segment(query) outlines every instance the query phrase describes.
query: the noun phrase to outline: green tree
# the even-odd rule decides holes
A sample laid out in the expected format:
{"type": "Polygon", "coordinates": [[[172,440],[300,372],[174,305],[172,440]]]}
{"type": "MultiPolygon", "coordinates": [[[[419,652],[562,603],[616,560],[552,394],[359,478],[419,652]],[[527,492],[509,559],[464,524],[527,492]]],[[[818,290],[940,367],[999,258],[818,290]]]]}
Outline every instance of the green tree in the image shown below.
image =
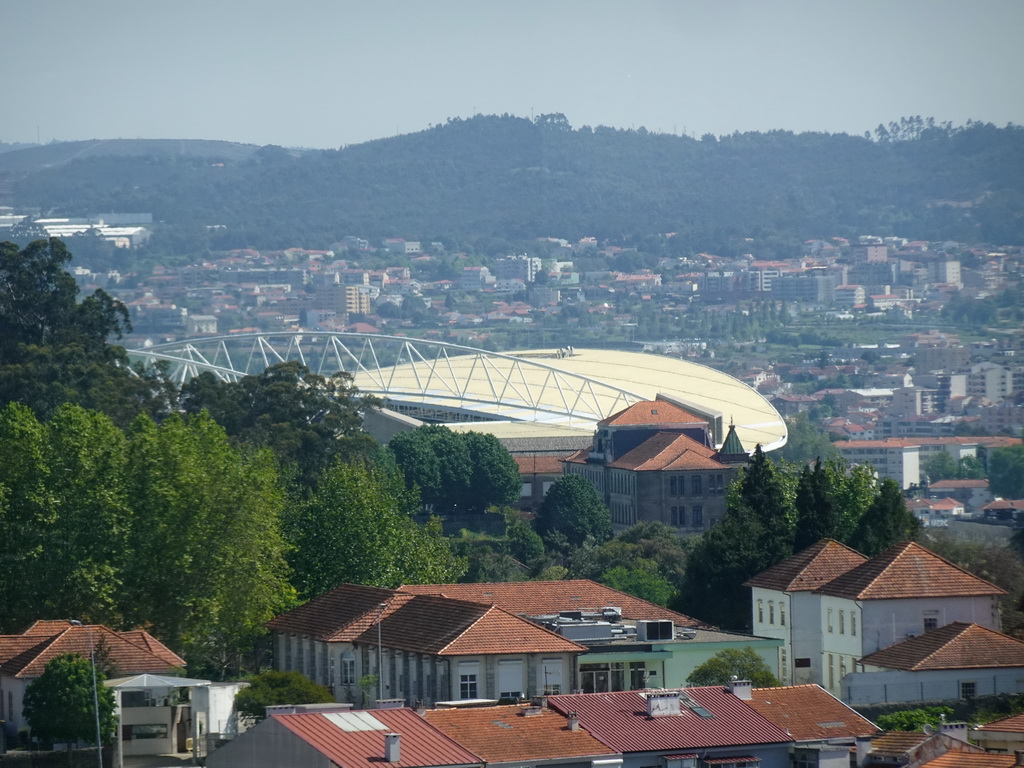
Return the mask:
{"type": "Polygon", "coordinates": [[[96,671],[96,698],[94,694],[92,665],[89,660],[74,654],[64,654],[51,659],[40,676],[29,684],[25,692],[23,707],[24,715],[30,726],[32,735],[46,742],[64,742],[70,744],[76,741],[96,743],[96,702],[99,706],[100,736],[103,743],[109,742],[115,734],[116,727],[114,690],[102,684],[105,678],[101,671],[96,671]]]}
{"type": "Polygon", "coordinates": [[[120,617],[120,564],[132,518],[125,491],[126,446],[124,436],[105,415],[70,405],[60,406],[49,423],[41,424],[29,409],[12,403],[0,412],[0,570],[6,584],[21,584],[19,590],[2,590],[0,604],[7,632],[22,628],[40,616],[80,616],[91,621],[117,622],[120,617]]]}
{"type": "Polygon", "coordinates": [[[876,724],[881,728],[887,731],[918,731],[927,725],[936,728],[946,719],[954,716],[954,709],[944,706],[932,706],[898,711],[881,715],[876,718],[876,724]]]}
{"type": "Polygon", "coordinates": [[[901,541],[912,540],[916,538],[920,529],[920,522],[907,507],[899,485],[892,479],[887,478],[882,480],[877,495],[863,515],[848,544],[871,558],[901,541]]]}
{"type": "Polygon", "coordinates": [[[952,479],[958,477],[958,464],[947,451],[941,451],[929,457],[924,463],[923,469],[930,483],[947,479],[952,479]]]}
{"type": "Polygon", "coordinates": [[[400,478],[386,474],[378,468],[339,463],[325,473],[310,498],[294,507],[287,517],[287,534],[292,546],[290,558],[294,571],[294,580],[302,598],[317,596],[344,582],[392,588],[402,583],[442,583],[456,581],[465,571],[466,561],[454,556],[436,518],[422,527],[411,517],[417,507],[416,497],[405,488],[400,478]]]}
{"type": "Polygon", "coordinates": [[[538,532],[549,541],[553,534],[560,534],[571,547],[580,547],[589,537],[599,543],[610,539],[612,531],[610,513],[601,501],[593,486],[579,475],[567,475],[558,479],[552,484],[539,509],[535,522],[538,532]]]}
{"type": "Polygon", "coordinates": [[[701,536],[687,560],[685,582],[677,607],[685,613],[713,624],[734,629],[749,628],[749,594],[743,585],[746,580],[793,554],[792,480],[770,462],[758,445],[750,463],[728,490],[726,513],[718,524],[701,536]]]}
{"type": "Polygon", "coordinates": [[[657,605],[667,606],[676,595],[676,590],[671,583],[654,572],[643,567],[628,567],[619,565],[604,572],[599,579],[601,583],[620,591],[648,601],[657,605]]]}
{"type": "Polygon", "coordinates": [[[276,705],[328,703],[335,700],[328,688],[318,684],[296,671],[276,671],[272,670],[253,676],[248,680],[249,684],[235,695],[235,706],[239,713],[252,722],[258,722],[266,718],[266,707],[276,705]]]}
{"type": "Polygon", "coordinates": [[[522,482],[517,463],[509,452],[494,435],[476,432],[467,432],[464,437],[472,463],[469,490],[469,508],[480,512],[488,507],[513,504],[519,500],[522,482]]]}
{"type": "Polygon", "coordinates": [[[801,412],[786,420],[788,436],[786,444],[778,452],[778,458],[803,464],[818,460],[826,460],[838,456],[838,451],[826,432],[814,424],[806,413],[801,412]]]}
{"type": "Polygon", "coordinates": [[[133,526],[126,550],[124,611],[128,624],[148,624],[169,646],[182,649],[192,668],[217,677],[241,668],[256,639],[266,633],[263,624],[295,600],[288,581],[287,546],[280,528],[286,500],[273,458],[267,451],[245,452],[232,446],[224,430],[205,414],[187,420],[175,415],[159,426],[140,416],[129,435],[128,493],[138,524],[133,526]]]}
{"type": "Polygon", "coordinates": [[[179,405],[186,413],[197,414],[204,410],[233,437],[252,445],[271,449],[283,467],[289,469],[306,489],[311,487],[316,477],[340,457],[349,460],[366,457],[375,450],[375,443],[361,428],[364,414],[379,404],[375,398],[360,395],[353,385],[349,374],[341,373],[326,377],[315,374],[302,364],[292,361],[273,365],[257,375],[247,376],[234,383],[223,382],[208,372],[194,378],[182,388],[179,405]]]}
{"type": "Polygon", "coordinates": [[[990,488],[995,495],[1008,499],[1024,499],[1024,443],[1003,448],[998,448],[990,452],[988,461],[989,469],[990,488]]]}
{"type": "Polygon", "coordinates": [[[813,469],[805,465],[801,471],[794,502],[796,517],[794,540],[794,551],[800,551],[824,538],[839,539],[842,535],[842,521],[839,508],[834,502],[831,491],[830,479],[820,460],[817,460],[813,469]]]}
{"type": "Polygon", "coordinates": [[[687,684],[693,686],[703,686],[724,685],[734,679],[751,681],[756,688],[776,687],[780,684],[771,669],[752,647],[747,646],[739,649],[725,649],[717,653],[701,665],[697,666],[686,679],[687,684]]]}

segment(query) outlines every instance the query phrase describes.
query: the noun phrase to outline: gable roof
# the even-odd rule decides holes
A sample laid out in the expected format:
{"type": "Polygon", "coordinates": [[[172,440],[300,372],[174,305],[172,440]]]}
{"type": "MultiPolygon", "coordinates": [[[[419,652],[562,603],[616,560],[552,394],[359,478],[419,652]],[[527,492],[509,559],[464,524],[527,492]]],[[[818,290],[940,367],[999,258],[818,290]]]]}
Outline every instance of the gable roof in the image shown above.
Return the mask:
{"type": "Polygon", "coordinates": [[[687,688],[680,692],[711,713],[712,717],[703,717],[685,706],[681,706],[681,714],[648,718],[646,698],[638,691],[606,693],[556,695],[548,698],[549,705],[564,715],[576,712],[583,727],[608,747],[623,753],[671,750],[682,750],[770,743],[789,743],[791,739],[785,732],[721,686],[687,688]]]}
{"type": "Polygon", "coordinates": [[[907,639],[863,657],[861,664],[912,671],[1004,667],[1024,667],[1024,642],[976,624],[960,622],[955,622],[912,638],[907,639]]]}
{"type": "Polygon", "coordinates": [[[976,727],[975,730],[992,732],[1015,733],[1024,733],[1024,714],[1018,714],[987,723],[976,727]]]}
{"type": "Polygon", "coordinates": [[[1016,755],[1010,754],[983,753],[964,751],[951,751],[929,761],[918,764],[918,768],[1012,768],[1017,765],[1016,755]]]}
{"type": "Polygon", "coordinates": [[[864,555],[832,539],[823,539],[745,582],[745,586],[764,588],[787,592],[813,591],[869,560],[864,555]]]}
{"type": "Polygon", "coordinates": [[[400,760],[386,765],[396,768],[417,768],[424,766],[480,765],[483,761],[479,757],[432,726],[412,710],[399,709],[329,713],[301,713],[271,716],[268,720],[285,728],[329,759],[331,763],[342,768],[376,768],[384,762],[385,746],[385,733],[401,733],[400,760]]]}
{"type": "Polygon", "coordinates": [[[436,595],[496,606],[516,615],[543,615],[569,610],[598,610],[612,605],[621,609],[623,618],[633,620],[666,619],[690,626],[707,626],[702,622],[587,579],[574,580],[403,585],[397,589],[408,594],[436,595]]]}
{"type": "Polygon", "coordinates": [[[525,714],[532,708],[522,705],[478,708],[457,708],[429,710],[426,714],[427,721],[454,740],[480,756],[488,763],[510,761],[539,760],[578,757],[604,756],[615,754],[583,728],[576,731],[568,730],[565,717],[550,709],[542,709],[536,714],[525,714]]]}
{"type": "Polygon", "coordinates": [[[701,444],[686,435],[669,432],[659,432],[608,465],[609,467],[637,471],[706,469],[717,470],[728,469],[725,465],[715,459],[717,455],[716,451],[701,444]]]}
{"type": "Polygon", "coordinates": [[[412,652],[436,655],[455,655],[517,653],[577,653],[585,648],[532,622],[490,605],[431,594],[418,595],[357,585],[344,584],[266,623],[272,629],[309,635],[320,641],[377,644],[378,632],[381,641],[386,647],[412,652]]]}
{"type": "Polygon", "coordinates": [[[696,415],[668,401],[659,400],[655,401],[640,401],[598,422],[598,426],[627,426],[681,424],[707,424],[707,419],[696,415]]]}
{"type": "Polygon", "coordinates": [[[839,576],[819,589],[820,593],[843,598],[860,600],[879,599],[900,599],[930,597],[962,597],[1006,594],[1005,590],[971,573],[913,542],[903,542],[839,576]]]}
{"type": "Polygon", "coordinates": [[[816,684],[767,688],[756,688],[752,690],[752,697],[747,704],[798,741],[805,741],[875,735],[879,728],[816,684]]]}
{"type": "MultiPolygon", "coordinates": [[[[64,621],[64,629],[52,635],[5,636],[0,645],[0,674],[20,678],[31,679],[41,675],[49,661],[60,655],[74,654],[89,658],[91,648],[104,656],[107,662],[122,676],[149,672],[172,672],[186,662],[160,643],[161,651],[157,653],[102,625],[69,625],[64,621]]],[[[38,621],[34,631],[41,631],[38,621]]]]}

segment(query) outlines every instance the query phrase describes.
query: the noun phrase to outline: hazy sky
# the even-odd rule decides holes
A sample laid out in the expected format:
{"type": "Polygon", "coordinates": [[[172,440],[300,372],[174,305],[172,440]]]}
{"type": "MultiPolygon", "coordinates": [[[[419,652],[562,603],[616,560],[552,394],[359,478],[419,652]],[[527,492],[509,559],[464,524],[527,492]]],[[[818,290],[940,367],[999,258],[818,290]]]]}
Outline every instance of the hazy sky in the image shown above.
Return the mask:
{"type": "Polygon", "coordinates": [[[600,124],[697,135],[776,129],[861,133],[904,116],[919,115],[960,124],[969,119],[1024,125],[1024,2],[1020,0],[650,0],[360,0],[0,0],[0,140],[25,142],[101,138],[192,138],[324,148],[420,130],[451,117],[505,112],[521,116],[562,111],[574,126],[600,124]]]}

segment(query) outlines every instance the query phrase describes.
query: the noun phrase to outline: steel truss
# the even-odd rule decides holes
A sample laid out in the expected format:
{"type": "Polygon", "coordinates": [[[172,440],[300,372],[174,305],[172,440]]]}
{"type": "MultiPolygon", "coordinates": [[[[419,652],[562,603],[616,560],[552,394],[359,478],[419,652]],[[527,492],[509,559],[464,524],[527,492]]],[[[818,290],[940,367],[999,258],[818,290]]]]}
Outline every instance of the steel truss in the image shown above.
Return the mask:
{"type": "Polygon", "coordinates": [[[360,391],[377,396],[400,410],[442,411],[452,414],[452,419],[534,421],[557,423],[594,423],[644,398],[637,394],[584,375],[568,372],[543,362],[543,358],[525,358],[444,342],[376,334],[279,332],[196,338],[129,351],[131,357],[151,363],[162,361],[169,365],[169,375],[179,385],[206,371],[225,381],[235,381],[246,375],[254,375],[277,363],[296,360],[319,375],[349,374],[360,391]]]}

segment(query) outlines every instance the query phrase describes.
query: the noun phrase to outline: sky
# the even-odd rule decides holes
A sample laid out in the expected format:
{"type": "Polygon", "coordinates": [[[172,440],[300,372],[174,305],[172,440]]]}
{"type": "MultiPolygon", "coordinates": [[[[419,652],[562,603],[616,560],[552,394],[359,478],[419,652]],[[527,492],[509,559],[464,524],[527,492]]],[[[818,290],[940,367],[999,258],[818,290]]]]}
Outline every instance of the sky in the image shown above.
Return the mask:
{"type": "Polygon", "coordinates": [[[330,148],[421,130],[455,117],[507,113],[523,117],[560,112],[574,127],[603,125],[696,136],[772,129],[861,133],[914,114],[960,125],[971,119],[999,124],[1024,124],[1024,0],[1015,0],[321,0],[0,0],[0,142],[128,138],[217,139],[260,145],[330,148]]]}

